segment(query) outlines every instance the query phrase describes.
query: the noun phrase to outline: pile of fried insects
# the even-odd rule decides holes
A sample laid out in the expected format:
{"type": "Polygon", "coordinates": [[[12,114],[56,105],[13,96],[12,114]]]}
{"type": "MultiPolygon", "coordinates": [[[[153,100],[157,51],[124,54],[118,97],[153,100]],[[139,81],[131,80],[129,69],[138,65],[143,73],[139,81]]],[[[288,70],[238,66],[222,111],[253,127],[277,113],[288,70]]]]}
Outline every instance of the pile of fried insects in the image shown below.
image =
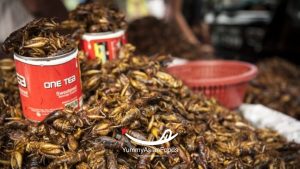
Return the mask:
{"type": "Polygon", "coordinates": [[[300,91],[300,68],[296,65],[278,57],[266,59],[260,61],[257,65],[259,69],[259,73],[257,77],[251,82],[246,94],[245,102],[250,103],[259,104],[263,104],[271,108],[279,111],[300,120],[300,99],[299,95],[300,91]]]}
{"type": "Polygon", "coordinates": [[[237,113],[222,107],[215,100],[206,98],[202,95],[193,93],[179,81],[164,71],[164,67],[170,57],[163,55],[158,55],[153,57],[137,56],[132,54],[134,47],[128,44],[121,51],[121,59],[101,64],[98,60],[87,61],[84,56],[80,54],[83,88],[85,96],[83,109],[78,111],[67,109],[54,112],[43,121],[39,123],[33,123],[23,118],[18,99],[17,83],[15,78],[14,65],[10,59],[0,60],[0,168],[33,168],[37,169],[50,168],[99,169],[199,169],[221,169],[226,168],[261,169],[268,168],[273,169],[300,168],[300,146],[294,143],[289,143],[277,133],[266,129],[257,129],[252,126],[237,113]],[[142,146],[130,140],[122,131],[139,140],[152,141],[158,140],[167,128],[178,135],[172,140],[161,145],[151,146],[142,146]],[[146,147],[148,151],[125,151],[125,149],[141,149],[146,147]],[[177,151],[165,151],[169,149],[177,151]]]}
{"type": "Polygon", "coordinates": [[[75,40],[76,40],[78,44],[81,37],[84,33],[92,33],[109,32],[113,32],[119,30],[125,30],[127,26],[127,23],[125,19],[125,14],[116,7],[109,2],[101,1],[103,2],[97,2],[85,4],[78,5],[78,7],[69,13],[68,19],[64,21],[60,24],[60,28],[65,30],[69,30],[75,40]]]}
{"type": "Polygon", "coordinates": [[[2,48],[6,53],[15,53],[22,56],[29,57],[52,57],[64,54],[69,52],[75,48],[75,44],[66,36],[59,33],[59,28],[60,28],[59,24],[52,19],[42,18],[41,19],[37,19],[28,23],[28,24],[12,33],[9,36],[3,43],[2,48]]]}
{"type": "Polygon", "coordinates": [[[163,21],[154,17],[149,16],[139,19],[135,20],[128,25],[127,34],[128,42],[137,47],[135,53],[140,54],[150,55],[154,55],[158,53],[166,54],[170,54],[177,57],[191,60],[200,59],[210,59],[214,57],[201,52],[200,46],[189,43],[185,37],[183,36],[181,32],[176,25],[176,23],[163,21]]]}

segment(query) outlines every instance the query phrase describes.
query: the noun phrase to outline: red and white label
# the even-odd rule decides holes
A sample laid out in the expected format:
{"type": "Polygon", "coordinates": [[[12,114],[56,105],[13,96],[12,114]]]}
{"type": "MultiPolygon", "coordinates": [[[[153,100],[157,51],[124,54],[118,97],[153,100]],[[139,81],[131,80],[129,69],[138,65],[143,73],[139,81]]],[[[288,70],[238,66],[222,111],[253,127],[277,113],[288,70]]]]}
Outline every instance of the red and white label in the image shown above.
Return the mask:
{"type": "Polygon", "coordinates": [[[70,106],[74,108],[80,108],[82,105],[82,96],[80,74],[80,70],[77,58],[77,51],[65,56],[56,59],[52,58],[48,60],[45,57],[45,60],[38,60],[38,61],[27,59],[21,58],[15,55],[15,60],[17,76],[23,111],[25,117],[32,121],[41,121],[49,114],[56,110],[62,109],[66,106],[70,106]]]}

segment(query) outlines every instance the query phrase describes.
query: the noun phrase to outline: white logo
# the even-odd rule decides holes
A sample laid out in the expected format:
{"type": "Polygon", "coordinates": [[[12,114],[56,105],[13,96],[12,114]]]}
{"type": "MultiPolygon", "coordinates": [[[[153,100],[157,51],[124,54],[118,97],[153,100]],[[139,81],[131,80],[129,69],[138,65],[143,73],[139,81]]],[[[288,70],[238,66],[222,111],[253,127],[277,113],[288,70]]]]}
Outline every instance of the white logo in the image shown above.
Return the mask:
{"type": "Polygon", "coordinates": [[[27,86],[26,82],[25,77],[17,73],[17,76],[18,84],[23,87],[26,88],[27,86]]]}
{"type": "Polygon", "coordinates": [[[179,133],[177,133],[173,135],[172,136],[172,131],[169,129],[168,129],[164,131],[160,139],[156,141],[146,141],[140,140],[129,135],[130,134],[125,133],[126,136],[130,139],[136,143],[140,145],[145,145],[149,146],[160,145],[168,142],[175,138],[178,134],[179,133]]]}

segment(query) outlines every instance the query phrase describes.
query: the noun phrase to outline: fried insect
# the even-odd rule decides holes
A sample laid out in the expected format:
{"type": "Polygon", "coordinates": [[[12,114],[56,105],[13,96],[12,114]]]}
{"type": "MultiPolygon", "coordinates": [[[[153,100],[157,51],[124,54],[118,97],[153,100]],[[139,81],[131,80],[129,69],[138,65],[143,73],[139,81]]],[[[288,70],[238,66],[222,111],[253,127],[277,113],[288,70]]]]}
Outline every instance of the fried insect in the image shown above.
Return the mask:
{"type": "Polygon", "coordinates": [[[35,152],[45,156],[49,158],[55,158],[63,153],[62,147],[61,146],[49,143],[42,142],[30,141],[26,146],[26,151],[31,153],[35,152]]]}
{"type": "Polygon", "coordinates": [[[77,151],[79,152],[74,153],[76,152],[65,152],[64,155],[58,157],[50,163],[47,167],[48,168],[50,168],[48,169],[54,168],[62,164],[68,164],[68,165],[77,163],[81,161],[82,161],[87,158],[87,153],[84,151],[77,151]]]}
{"type": "Polygon", "coordinates": [[[124,147],[124,143],[115,139],[111,137],[105,136],[102,136],[95,138],[93,142],[94,144],[98,144],[101,143],[105,148],[110,149],[119,149],[119,150],[123,148],[124,147]]]}
{"type": "Polygon", "coordinates": [[[149,153],[145,153],[141,155],[140,155],[136,168],[139,169],[148,169],[150,168],[149,165],[151,157],[151,153],[147,152],[149,153]]]}
{"type": "Polygon", "coordinates": [[[21,169],[22,167],[23,158],[21,153],[19,151],[15,151],[11,153],[11,167],[14,169],[21,169]]]}
{"type": "Polygon", "coordinates": [[[104,121],[101,121],[97,124],[93,126],[91,133],[93,135],[97,135],[104,136],[108,134],[108,133],[112,131],[112,129],[113,129],[111,125],[113,124],[111,122],[107,120],[102,120],[104,121]]]}
{"type": "Polygon", "coordinates": [[[106,153],[107,164],[107,168],[112,169],[118,169],[118,166],[114,152],[110,150],[109,149],[106,153]]]}
{"type": "Polygon", "coordinates": [[[68,139],[67,137],[68,141],[67,145],[68,149],[72,151],[76,151],[76,150],[78,147],[79,146],[77,141],[75,137],[71,135],[66,136],[68,137],[68,139]]]}

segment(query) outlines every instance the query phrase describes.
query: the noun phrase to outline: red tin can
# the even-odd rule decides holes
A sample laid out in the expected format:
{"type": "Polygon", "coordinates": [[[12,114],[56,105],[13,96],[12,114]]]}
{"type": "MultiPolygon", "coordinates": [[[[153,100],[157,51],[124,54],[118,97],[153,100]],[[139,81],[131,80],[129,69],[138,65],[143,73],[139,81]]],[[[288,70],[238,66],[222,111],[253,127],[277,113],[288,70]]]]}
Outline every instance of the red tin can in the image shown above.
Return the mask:
{"type": "Polygon", "coordinates": [[[22,104],[23,114],[29,120],[36,122],[42,121],[46,116],[56,110],[62,109],[66,106],[70,106],[77,109],[82,106],[82,96],[80,74],[80,68],[77,57],[78,51],[77,49],[65,54],[52,57],[42,58],[38,58],[26,57],[14,54],[17,76],[17,78],[19,85],[20,96],[22,104]]]}
{"type": "Polygon", "coordinates": [[[108,60],[112,60],[117,58],[119,53],[120,48],[126,43],[126,39],[125,32],[124,30],[120,30],[115,32],[95,33],[87,33],[83,34],[81,42],[81,46],[83,50],[87,53],[89,59],[93,59],[98,58],[104,63],[108,60]]]}

